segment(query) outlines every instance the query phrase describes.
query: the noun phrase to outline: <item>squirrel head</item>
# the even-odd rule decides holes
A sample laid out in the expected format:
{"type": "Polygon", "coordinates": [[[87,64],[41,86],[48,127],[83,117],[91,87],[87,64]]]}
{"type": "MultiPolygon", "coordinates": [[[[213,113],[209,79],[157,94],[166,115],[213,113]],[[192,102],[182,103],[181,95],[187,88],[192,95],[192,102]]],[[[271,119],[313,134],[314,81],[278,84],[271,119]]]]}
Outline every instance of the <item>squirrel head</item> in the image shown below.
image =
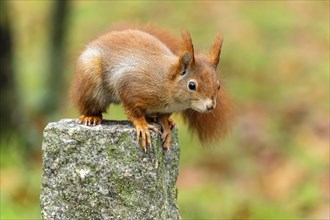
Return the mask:
{"type": "Polygon", "coordinates": [[[175,76],[176,91],[175,98],[182,102],[189,103],[189,107],[199,112],[209,112],[216,108],[216,104],[217,96],[220,89],[220,82],[217,76],[216,69],[219,63],[222,43],[222,39],[219,34],[218,34],[214,43],[210,50],[208,56],[201,54],[195,55],[191,37],[188,31],[183,31],[182,36],[185,48],[179,57],[179,68],[175,76]]]}

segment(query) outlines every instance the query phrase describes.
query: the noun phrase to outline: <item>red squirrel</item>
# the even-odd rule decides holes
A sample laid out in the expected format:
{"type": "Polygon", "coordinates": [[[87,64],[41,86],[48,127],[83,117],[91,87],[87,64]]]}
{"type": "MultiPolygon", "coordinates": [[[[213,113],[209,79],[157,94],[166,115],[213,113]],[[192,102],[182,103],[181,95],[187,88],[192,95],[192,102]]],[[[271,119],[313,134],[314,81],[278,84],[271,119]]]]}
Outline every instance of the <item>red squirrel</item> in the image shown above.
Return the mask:
{"type": "Polygon", "coordinates": [[[149,129],[159,132],[154,125],[147,123],[147,118],[155,118],[162,128],[162,139],[164,148],[169,149],[172,141],[171,134],[171,128],[176,124],[169,118],[173,113],[182,112],[183,117],[192,131],[196,131],[200,140],[205,143],[216,140],[227,132],[233,115],[232,105],[224,88],[217,76],[216,69],[219,63],[222,44],[222,38],[218,34],[209,54],[205,55],[199,53],[195,54],[190,34],[187,30],[182,32],[182,39],[175,38],[168,32],[151,25],[142,26],[134,25],[120,25],[114,27],[107,33],[88,44],[86,48],[80,55],[76,64],[76,68],[72,83],[72,98],[81,115],[78,119],[79,123],[91,126],[100,124],[102,120],[102,114],[111,103],[122,104],[126,115],[136,128],[137,142],[141,141],[141,146],[146,152],[146,146],[151,144],[151,139],[149,129]]]}

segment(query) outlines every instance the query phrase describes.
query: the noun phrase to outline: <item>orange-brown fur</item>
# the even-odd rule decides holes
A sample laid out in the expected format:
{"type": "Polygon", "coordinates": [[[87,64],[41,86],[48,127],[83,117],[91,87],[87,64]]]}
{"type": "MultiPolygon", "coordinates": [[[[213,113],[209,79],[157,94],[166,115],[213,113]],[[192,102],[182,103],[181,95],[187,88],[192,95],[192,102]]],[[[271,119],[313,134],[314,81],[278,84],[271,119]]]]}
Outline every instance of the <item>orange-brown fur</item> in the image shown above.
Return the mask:
{"type": "MultiPolygon", "coordinates": [[[[192,132],[196,132],[200,140],[204,143],[209,143],[217,141],[221,137],[227,134],[235,117],[235,110],[228,91],[223,82],[221,84],[221,88],[217,96],[217,103],[216,107],[213,111],[206,113],[201,113],[192,109],[188,109],[182,112],[182,116],[192,132]]],[[[146,26],[140,26],[136,24],[132,26],[127,24],[119,27],[140,29],[154,35],[170,48],[173,53],[178,54],[182,53],[182,51],[186,49],[194,53],[193,45],[188,33],[184,31],[183,35],[183,39],[178,38],[173,36],[168,32],[162,29],[160,29],[150,24],[146,26]]],[[[222,39],[218,33],[217,36],[207,56],[208,60],[201,61],[201,64],[212,63],[218,65],[220,58],[222,43],[222,39]]],[[[203,70],[206,67],[202,67],[203,70]]]]}
{"type": "Polygon", "coordinates": [[[227,90],[222,86],[218,95],[217,96],[217,105],[215,109],[210,112],[206,113],[202,113],[195,111],[191,109],[188,109],[182,112],[182,115],[190,130],[197,133],[198,137],[201,142],[206,144],[213,143],[217,141],[229,132],[232,122],[235,116],[234,109],[227,90]]]}
{"type": "MultiPolygon", "coordinates": [[[[214,110],[205,114],[192,109],[188,109],[182,112],[183,119],[188,124],[189,128],[192,132],[196,132],[202,143],[211,143],[217,141],[221,137],[228,133],[235,116],[235,110],[228,91],[223,82],[220,84],[220,90],[217,96],[217,104],[214,110]]],[[[184,31],[183,40],[169,35],[169,32],[155,28],[149,24],[148,28],[142,29],[155,36],[165,44],[176,54],[180,54],[185,49],[194,52],[193,45],[188,33],[184,31]]],[[[203,65],[202,70],[205,69],[205,65],[212,63],[216,68],[220,60],[220,56],[222,44],[222,39],[218,33],[217,36],[207,56],[208,60],[201,60],[199,64],[197,60],[197,65],[203,65]]]]}
{"type": "Polygon", "coordinates": [[[144,149],[151,143],[149,129],[158,130],[146,122],[146,117],[156,117],[162,126],[163,131],[162,136],[165,148],[169,148],[171,143],[170,129],[174,124],[169,117],[175,112],[183,111],[183,115],[190,128],[197,131],[198,135],[202,141],[214,140],[221,136],[227,130],[232,114],[231,105],[227,95],[221,90],[220,95],[217,95],[218,91],[217,77],[215,71],[220,55],[222,39],[217,37],[209,55],[195,54],[190,34],[186,30],[182,35],[182,40],[174,37],[166,31],[159,29],[152,25],[142,26],[125,24],[113,27],[110,31],[89,44],[78,60],[72,86],[72,97],[81,114],[79,121],[87,125],[95,125],[100,123],[102,119],[102,114],[111,103],[122,103],[127,117],[136,127],[138,141],[141,137],[141,144],[144,149]],[[215,108],[211,113],[200,113],[191,109],[191,107],[206,111],[215,108]],[[186,88],[192,80],[196,85],[195,89],[186,88]]]}
{"type": "MultiPolygon", "coordinates": [[[[199,112],[192,109],[188,109],[182,112],[183,120],[187,123],[189,128],[192,132],[196,132],[199,138],[202,143],[213,143],[228,133],[235,117],[235,110],[228,91],[223,82],[220,82],[220,90],[216,98],[217,102],[216,108],[210,112],[204,113],[199,112]]],[[[155,28],[152,24],[145,27],[141,27],[143,30],[155,36],[168,46],[175,54],[180,54],[185,49],[192,52],[194,55],[194,48],[189,34],[185,30],[183,33],[183,40],[180,39],[173,36],[168,32],[155,28]]],[[[199,65],[201,70],[205,70],[207,65],[211,63],[217,67],[218,63],[219,63],[222,44],[223,40],[218,33],[215,41],[207,55],[207,59],[201,60],[197,58],[195,65],[199,65]]],[[[135,28],[139,28],[139,26],[135,24],[135,28]]]]}

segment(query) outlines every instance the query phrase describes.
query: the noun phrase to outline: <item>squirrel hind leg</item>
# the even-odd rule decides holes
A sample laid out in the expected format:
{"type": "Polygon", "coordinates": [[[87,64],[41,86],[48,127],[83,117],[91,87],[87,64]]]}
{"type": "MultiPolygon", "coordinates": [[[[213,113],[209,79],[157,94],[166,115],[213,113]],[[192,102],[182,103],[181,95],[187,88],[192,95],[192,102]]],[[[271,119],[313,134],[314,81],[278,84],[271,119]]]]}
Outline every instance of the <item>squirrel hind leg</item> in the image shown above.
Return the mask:
{"type": "Polygon", "coordinates": [[[103,61],[100,55],[97,50],[87,49],[81,56],[77,64],[75,74],[72,82],[71,90],[71,94],[73,101],[78,108],[81,115],[78,119],[78,123],[90,126],[92,126],[100,124],[102,120],[102,113],[107,111],[106,109],[112,101],[108,91],[104,86],[103,79],[104,70],[103,67],[103,61]]]}
{"type": "Polygon", "coordinates": [[[101,124],[102,120],[102,114],[92,115],[84,115],[84,114],[80,116],[77,120],[77,121],[79,124],[83,124],[89,126],[95,126],[101,124]]]}

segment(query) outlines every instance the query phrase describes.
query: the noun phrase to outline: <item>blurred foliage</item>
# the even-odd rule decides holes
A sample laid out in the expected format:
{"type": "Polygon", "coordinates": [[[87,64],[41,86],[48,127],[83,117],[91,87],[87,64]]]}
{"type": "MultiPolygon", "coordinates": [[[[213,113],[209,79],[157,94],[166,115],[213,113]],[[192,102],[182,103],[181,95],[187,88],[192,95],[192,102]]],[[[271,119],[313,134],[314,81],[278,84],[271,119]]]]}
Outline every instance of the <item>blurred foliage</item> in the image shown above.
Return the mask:
{"type": "MultiPolygon", "coordinates": [[[[191,137],[179,116],[175,118],[180,128],[181,155],[178,200],[183,219],[329,219],[329,24],[329,1],[183,1],[70,1],[63,41],[63,56],[60,60],[62,81],[51,74],[52,40],[55,1],[8,1],[8,10],[13,38],[13,50],[14,78],[18,93],[21,116],[17,118],[26,132],[22,134],[14,131],[4,133],[5,127],[1,127],[1,219],[40,219],[39,197],[41,178],[41,141],[43,129],[48,122],[70,117],[77,117],[78,113],[71,105],[68,90],[75,60],[86,43],[105,31],[114,23],[126,21],[145,23],[151,22],[179,34],[182,27],[190,30],[196,49],[207,52],[218,30],[224,37],[224,43],[219,71],[230,89],[237,108],[238,118],[231,134],[217,146],[206,148],[201,147],[195,137],[191,137]],[[50,106],[53,97],[49,95],[49,88],[54,88],[51,92],[61,94],[60,102],[48,111],[39,111],[50,106]],[[50,87],[49,76],[56,86],[50,87]]],[[[120,106],[112,106],[106,118],[115,119],[126,119],[120,106]]]]}

